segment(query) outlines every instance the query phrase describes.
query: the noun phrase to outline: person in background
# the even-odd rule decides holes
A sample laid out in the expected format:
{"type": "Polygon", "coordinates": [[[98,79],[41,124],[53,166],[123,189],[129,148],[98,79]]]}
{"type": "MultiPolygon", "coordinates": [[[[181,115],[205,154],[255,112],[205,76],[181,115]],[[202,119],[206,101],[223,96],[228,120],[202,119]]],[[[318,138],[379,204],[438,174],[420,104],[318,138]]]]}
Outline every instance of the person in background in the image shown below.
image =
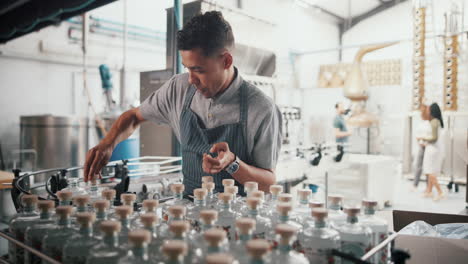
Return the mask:
{"type": "Polygon", "coordinates": [[[425,146],[425,151],[423,161],[423,173],[427,176],[428,180],[428,184],[427,191],[424,195],[426,197],[433,197],[432,189],[434,186],[439,194],[435,197],[434,196],[434,201],[437,201],[445,197],[439,184],[437,177],[440,174],[442,165],[443,158],[443,154],[441,134],[442,130],[444,126],[442,115],[440,108],[437,103],[432,103],[429,108],[429,118],[431,126],[431,136],[423,138],[425,146]]]}
{"type": "Polygon", "coordinates": [[[344,118],[344,113],[345,115],[346,110],[341,102],[339,102],[335,104],[336,114],[337,112],[337,114],[333,122],[333,125],[335,133],[336,143],[343,144],[348,142],[349,135],[350,137],[352,133],[348,131],[346,125],[344,118]]]}
{"type": "MultiPolygon", "coordinates": [[[[424,139],[428,134],[431,134],[430,129],[431,131],[430,125],[428,121],[430,120],[429,107],[423,103],[420,108],[422,123],[418,130],[418,135],[416,139],[419,145],[417,156],[415,161],[415,165],[414,180],[412,190],[415,191],[419,184],[423,166],[423,159],[425,150],[425,146],[424,139]]],[[[425,193],[429,192],[428,187],[428,183],[426,187],[425,193]]]]}

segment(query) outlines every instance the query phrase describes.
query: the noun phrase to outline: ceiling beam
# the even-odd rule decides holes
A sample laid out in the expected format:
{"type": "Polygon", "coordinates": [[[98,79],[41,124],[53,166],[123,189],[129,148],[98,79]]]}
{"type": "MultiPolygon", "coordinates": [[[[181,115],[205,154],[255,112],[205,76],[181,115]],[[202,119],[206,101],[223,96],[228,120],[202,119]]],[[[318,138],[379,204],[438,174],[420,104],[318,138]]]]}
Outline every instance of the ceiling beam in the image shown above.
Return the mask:
{"type": "Polygon", "coordinates": [[[345,22],[345,18],[342,17],[328,10],[317,5],[314,4],[310,6],[323,13],[328,15],[336,19],[340,24],[345,22]]]}

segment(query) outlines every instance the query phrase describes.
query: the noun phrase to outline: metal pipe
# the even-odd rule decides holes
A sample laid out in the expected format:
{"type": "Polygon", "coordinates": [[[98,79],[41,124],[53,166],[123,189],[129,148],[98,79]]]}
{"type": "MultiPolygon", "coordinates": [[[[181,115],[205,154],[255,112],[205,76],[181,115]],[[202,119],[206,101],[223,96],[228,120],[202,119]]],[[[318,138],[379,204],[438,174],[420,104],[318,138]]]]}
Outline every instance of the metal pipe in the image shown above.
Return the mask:
{"type": "Polygon", "coordinates": [[[120,75],[120,106],[123,110],[125,106],[125,99],[126,93],[125,95],[126,87],[126,72],[127,50],[128,29],[127,12],[127,0],[123,0],[123,4],[123,50],[122,67],[120,75]]]}
{"type": "MultiPolygon", "coordinates": [[[[174,17],[176,32],[182,29],[183,21],[183,7],[182,0],[174,0],[174,17]]],[[[176,69],[176,74],[178,74],[182,73],[182,69],[183,69],[180,55],[175,46],[174,49],[176,60],[175,71],[176,69]]],[[[175,42],[174,42],[176,47],[177,43],[175,42]]]]}
{"type": "Polygon", "coordinates": [[[48,263],[55,264],[61,264],[61,263],[55,260],[39,251],[17,240],[9,236],[2,232],[0,232],[0,237],[2,237],[11,242],[21,247],[34,254],[40,258],[47,261],[48,263]]]}
{"type": "Polygon", "coordinates": [[[389,236],[389,237],[379,244],[372,249],[363,256],[362,255],[361,260],[366,261],[372,257],[375,254],[390,243],[391,242],[398,236],[398,233],[395,233],[389,236]]]}

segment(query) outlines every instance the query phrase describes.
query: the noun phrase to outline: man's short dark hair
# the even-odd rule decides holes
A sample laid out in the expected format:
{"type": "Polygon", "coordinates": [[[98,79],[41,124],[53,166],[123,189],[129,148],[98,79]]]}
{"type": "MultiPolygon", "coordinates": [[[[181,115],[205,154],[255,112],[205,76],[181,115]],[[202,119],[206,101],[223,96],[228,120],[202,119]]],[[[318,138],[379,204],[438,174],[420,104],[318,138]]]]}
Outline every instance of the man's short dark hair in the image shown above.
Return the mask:
{"type": "Polygon", "coordinates": [[[184,26],[182,30],[178,31],[177,36],[177,46],[178,50],[190,50],[200,48],[205,56],[211,56],[220,50],[224,48],[228,49],[234,47],[234,38],[231,26],[223,17],[221,12],[217,11],[210,11],[203,14],[199,14],[190,19],[184,26]]]}
{"type": "Polygon", "coordinates": [[[337,109],[341,103],[342,102],[337,102],[335,105],[335,109],[337,109]]]}

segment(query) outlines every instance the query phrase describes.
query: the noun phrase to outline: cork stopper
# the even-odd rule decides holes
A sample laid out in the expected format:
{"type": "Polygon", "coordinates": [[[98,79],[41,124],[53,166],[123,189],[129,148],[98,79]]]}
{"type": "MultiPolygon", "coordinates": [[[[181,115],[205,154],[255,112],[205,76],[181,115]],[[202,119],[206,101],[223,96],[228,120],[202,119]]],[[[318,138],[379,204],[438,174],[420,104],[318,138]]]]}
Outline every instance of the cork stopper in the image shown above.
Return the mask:
{"type": "Polygon", "coordinates": [[[107,200],[98,200],[93,203],[93,207],[97,210],[96,211],[102,212],[106,210],[110,207],[110,202],[107,200]]]}
{"type": "Polygon", "coordinates": [[[224,253],[214,253],[216,254],[211,254],[207,255],[205,263],[208,264],[232,264],[234,260],[234,259],[231,255],[224,253]]]}
{"type": "Polygon", "coordinates": [[[64,219],[70,216],[73,210],[73,207],[71,206],[58,206],[55,211],[57,216],[61,219],[64,219]]]}
{"type": "Polygon", "coordinates": [[[215,188],[215,183],[213,182],[205,182],[207,183],[202,183],[202,188],[209,190],[207,191],[209,192],[213,192],[213,191],[215,188]]]}
{"type": "Polygon", "coordinates": [[[244,187],[245,191],[249,193],[255,190],[258,190],[258,184],[257,182],[247,181],[249,182],[245,182],[244,187]]]}
{"type": "Polygon", "coordinates": [[[292,210],[292,206],[291,203],[280,202],[278,203],[277,204],[277,208],[276,208],[279,215],[286,216],[290,214],[288,213],[292,210]]]}
{"type": "Polygon", "coordinates": [[[332,195],[328,195],[328,199],[331,204],[338,204],[342,202],[343,198],[343,196],[338,194],[334,194],[332,195]]]}
{"type": "Polygon", "coordinates": [[[188,231],[190,227],[190,223],[187,221],[172,221],[169,225],[169,230],[177,236],[181,236],[184,233],[188,231]]]}
{"type": "Polygon", "coordinates": [[[235,221],[236,226],[237,230],[238,230],[239,234],[249,234],[255,227],[256,223],[254,219],[248,218],[240,218],[235,221]]]}
{"type": "Polygon", "coordinates": [[[162,248],[162,252],[170,259],[177,259],[182,256],[186,255],[188,251],[188,247],[186,243],[186,242],[179,240],[169,240],[163,244],[162,248]]]}
{"type": "Polygon", "coordinates": [[[171,191],[175,194],[179,194],[184,192],[185,188],[184,184],[180,183],[175,183],[170,186],[171,191]]]}
{"type": "Polygon", "coordinates": [[[133,212],[133,208],[129,206],[123,205],[121,206],[117,206],[115,209],[115,213],[118,217],[120,219],[125,219],[129,217],[133,212]]]}
{"type": "Polygon", "coordinates": [[[253,191],[250,193],[250,197],[255,197],[261,199],[263,202],[265,195],[265,193],[264,192],[260,190],[255,190],[257,191],[253,191]]]}
{"type": "Polygon", "coordinates": [[[283,186],[281,185],[271,185],[269,188],[269,190],[272,195],[276,195],[277,196],[281,193],[283,192],[283,186]]]}
{"type": "Polygon", "coordinates": [[[309,202],[309,208],[324,208],[324,203],[320,201],[313,201],[309,202]]]}
{"type": "Polygon", "coordinates": [[[151,240],[151,233],[147,230],[140,229],[138,230],[134,230],[129,232],[128,235],[128,239],[130,243],[134,246],[140,246],[144,244],[148,244],[151,240]]]}
{"type": "Polygon", "coordinates": [[[35,206],[37,204],[38,200],[38,196],[36,195],[23,195],[21,198],[21,200],[24,206],[35,206]]]}
{"type": "Polygon", "coordinates": [[[195,190],[194,188],[193,194],[195,198],[195,199],[200,200],[204,200],[207,194],[207,190],[203,188],[196,188],[195,190]]]}
{"type": "Polygon", "coordinates": [[[262,258],[269,251],[270,245],[267,240],[261,239],[252,239],[254,240],[249,240],[246,245],[247,250],[251,257],[257,259],[262,258]]]}
{"type": "Polygon", "coordinates": [[[218,199],[224,203],[228,203],[233,199],[233,195],[230,193],[226,193],[227,192],[223,193],[219,193],[218,195],[218,199]]]}
{"type": "Polygon", "coordinates": [[[140,218],[141,223],[147,228],[151,228],[153,227],[157,224],[158,220],[158,218],[156,214],[154,213],[145,213],[141,215],[140,218]]]}
{"type": "Polygon", "coordinates": [[[202,183],[214,182],[214,180],[212,176],[202,176],[202,183]]]}
{"type": "Polygon", "coordinates": [[[299,190],[298,191],[298,196],[300,200],[309,200],[309,198],[312,193],[313,192],[309,189],[301,189],[299,190]]]}
{"type": "Polygon", "coordinates": [[[226,186],[224,190],[226,193],[230,193],[234,195],[234,196],[237,195],[238,191],[238,186],[226,186]]]}
{"type": "Polygon", "coordinates": [[[362,202],[362,206],[366,207],[375,208],[378,204],[379,203],[375,200],[367,199],[363,199],[362,202]]]}
{"type": "Polygon", "coordinates": [[[283,202],[291,202],[293,198],[293,196],[291,194],[287,193],[281,193],[278,197],[278,201],[283,202]]]}
{"type": "Polygon", "coordinates": [[[78,206],[82,207],[87,206],[87,205],[90,201],[90,196],[88,195],[78,195],[73,198],[73,201],[76,206],[78,206]]]}
{"type": "Polygon", "coordinates": [[[50,200],[40,200],[39,202],[38,200],[37,206],[41,212],[46,213],[50,211],[55,207],[55,205],[54,201],[50,200]]]}
{"type": "Polygon", "coordinates": [[[344,212],[349,216],[357,216],[360,212],[360,208],[356,207],[346,207],[345,209],[344,207],[344,212]]]}
{"type": "Polygon", "coordinates": [[[83,227],[88,226],[88,227],[92,225],[93,222],[94,224],[95,218],[96,218],[94,213],[90,212],[82,212],[76,214],[76,221],[83,227]]]}
{"type": "Polygon", "coordinates": [[[222,184],[224,187],[235,186],[235,180],[233,179],[223,179],[222,182],[222,184]]]}
{"type": "Polygon", "coordinates": [[[181,218],[185,215],[186,211],[186,208],[184,206],[178,205],[172,205],[174,206],[169,207],[168,211],[171,216],[177,218],[181,218]]]}
{"type": "Polygon", "coordinates": [[[122,203],[129,205],[133,205],[133,204],[136,200],[136,195],[132,193],[125,193],[121,194],[121,199],[122,203]]]}
{"type": "Polygon", "coordinates": [[[106,190],[102,190],[101,195],[101,197],[105,199],[111,201],[109,200],[114,200],[116,196],[116,190],[112,189],[104,189],[106,190]]]}
{"type": "Polygon", "coordinates": [[[200,213],[200,218],[202,222],[206,225],[212,225],[217,221],[218,217],[218,212],[215,210],[201,210],[200,213]]]}
{"type": "Polygon", "coordinates": [[[323,208],[312,208],[311,213],[312,217],[318,220],[322,220],[324,219],[328,216],[328,212],[327,209],[323,208]]]}
{"type": "Polygon", "coordinates": [[[249,209],[250,208],[252,210],[256,210],[260,205],[261,204],[261,200],[259,198],[253,197],[249,197],[246,199],[246,203],[249,209]]]}
{"type": "Polygon", "coordinates": [[[226,238],[226,233],[224,230],[217,228],[213,228],[204,232],[203,236],[208,245],[212,247],[218,247],[226,238]]]}
{"type": "Polygon", "coordinates": [[[145,210],[147,212],[155,212],[157,208],[159,205],[159,201],[157,200],[152,199],[148,199],[143,201],[142,206],[145,210]]]}
{"type": "Polygon", "coordinates": [[[289,242],[296,233],[297,232],[297,228],[287,224],[279,224],[275,227],[275,231],[281,238],[280,244],[281,243],[285,243],[289,242]]]}
{"type": "Polygon", "coordinates": [[[116,221],[110,220],[105,220],[100,223],[100,230],[104,233],[109,235],[113,233],[117,233],[120,232],[121,228],[121,223],[116,221]]]}
{"type": "Polygon", "coordinates": [[[56,195],[60,201],[71,201],[73,194],[71,191],[63,190],[56,192],[56,195]]]}

